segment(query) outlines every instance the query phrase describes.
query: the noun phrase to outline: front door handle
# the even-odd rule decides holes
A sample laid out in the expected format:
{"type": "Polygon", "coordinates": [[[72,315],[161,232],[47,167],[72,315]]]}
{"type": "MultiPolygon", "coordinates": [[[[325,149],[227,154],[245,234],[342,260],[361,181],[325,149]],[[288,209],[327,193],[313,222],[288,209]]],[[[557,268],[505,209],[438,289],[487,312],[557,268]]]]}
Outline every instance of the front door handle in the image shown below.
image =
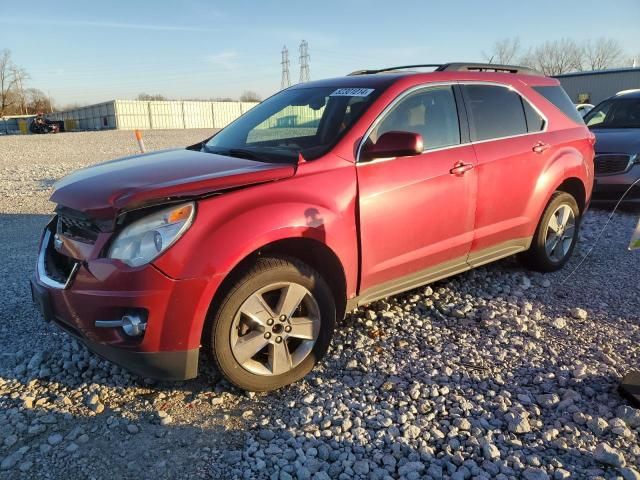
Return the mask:
{"type": "Polygon", "coordinates": [[[533,146],[532,150],[536,153],[540,154],[550,148],[550,145],[543,142],[538,142],[533,146]]]}
{"type": "Polygon", "coordinates": [[[465,163],[460,161],[455,164],[454,164],[453,168],[450,169],[450,173],[459,176],[463,175],[466,172],[474,168],[474,164],[465,163]]]}

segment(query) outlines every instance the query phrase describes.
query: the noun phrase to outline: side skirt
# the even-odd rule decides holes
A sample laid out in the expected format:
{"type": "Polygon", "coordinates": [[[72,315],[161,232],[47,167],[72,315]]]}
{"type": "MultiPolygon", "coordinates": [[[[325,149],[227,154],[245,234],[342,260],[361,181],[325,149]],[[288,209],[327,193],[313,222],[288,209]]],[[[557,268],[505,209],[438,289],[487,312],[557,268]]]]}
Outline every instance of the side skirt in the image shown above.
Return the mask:
{"type": "Polygon", "coordinates": [[[356,297],[347,301],[347,311],[383,298],[413,289],[463,272],[512,255],[528,249],[533,237],[528,237],[509,241],[472,253],[467,256],[454,259],[415,273],[378,285],[371,287],[356,297]]]}

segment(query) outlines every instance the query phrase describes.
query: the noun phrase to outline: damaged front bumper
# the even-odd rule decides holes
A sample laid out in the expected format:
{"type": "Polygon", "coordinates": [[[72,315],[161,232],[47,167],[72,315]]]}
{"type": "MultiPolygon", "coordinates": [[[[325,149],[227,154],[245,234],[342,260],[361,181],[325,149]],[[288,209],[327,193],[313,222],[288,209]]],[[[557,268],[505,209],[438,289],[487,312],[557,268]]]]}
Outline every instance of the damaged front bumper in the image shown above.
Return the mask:
{"type": "Polygon", "coordinates": [[[129,267],[121,262],[102,258],[90,258],[81,261],[59,252],[52,223],[45,230],[42,238],[35,275],[30,282],[33,299],[45,319],[52,322],[79,340],[95,353],[141,376],[164,380],[182,380],[197,377],[197,371],[201,328],[193,328],[198,317],[207,314],[198,307],[207,283],[205,279],[176,280],[169,277],[151,264],[135,268],[129,267]],[[116,321],[134,315],[145,323],[142,329],[128,330],[116,321]],[[105,321],[114,323],[104,326],[105,321]]]}

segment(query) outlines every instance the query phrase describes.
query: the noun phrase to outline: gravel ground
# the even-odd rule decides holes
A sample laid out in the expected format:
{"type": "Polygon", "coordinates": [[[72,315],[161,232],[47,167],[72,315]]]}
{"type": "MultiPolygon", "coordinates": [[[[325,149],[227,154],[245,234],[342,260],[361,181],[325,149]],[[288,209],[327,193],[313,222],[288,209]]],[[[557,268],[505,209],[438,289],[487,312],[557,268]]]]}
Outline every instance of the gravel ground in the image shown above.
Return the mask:
{"type": "MultiPolygon", "coordinates": [[[[233,390],[208,367],[198,380],[163,384],[135,377],[87,352],[81,345],[40,320],[31,302],[26,282],[33,269],[40,232],[53,207],[47,200],[53,182],[76,168],[137,151],[131,131],[0,138],[0,279],[0,473],[2,478],[268,478],[272,479],[385,478],[523,478],[527,479],[604,478],[640,479],[640,411],[630,408],[615,390],[623,373],[640,366],[640,253],[625,250],[638,213],[617,213],[597,247],[577,272],[564,282],[606,221],[608,212],[593,210],[585,217],[582,238],[571,263],[560,273],[544,275],[524,271],[512,258],[360,309],[349,315],[336,331],[334,345],[324,362],[302,382],[272,394],[250,395],[233,390]]],[[[149,149],[188,145],[208,136],[208,131],[148,131],[144,138],[149,149]]]]}

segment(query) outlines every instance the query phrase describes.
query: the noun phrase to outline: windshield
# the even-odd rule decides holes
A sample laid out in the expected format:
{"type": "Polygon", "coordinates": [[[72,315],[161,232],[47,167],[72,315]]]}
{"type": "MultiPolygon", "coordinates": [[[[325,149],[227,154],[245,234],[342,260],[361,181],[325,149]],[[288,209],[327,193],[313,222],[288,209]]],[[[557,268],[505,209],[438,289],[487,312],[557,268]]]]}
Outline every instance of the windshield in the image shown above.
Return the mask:
{"type": "Polygon", "coordinates": [[[284,162],[297,161],[299,153],[306,159],[318,158],[330,150],[381,93],[380,89],[362,88],[340,88],[335,87],[322,87],[298,88],[285,90],[271,97],[252,109],[214,136],[203,146],[203,150],[208,152],[272,162],[284,162]]]}
{"type": "Polygon", "coordinates": [[[618,98],[605,101],[598,105],[585,116],[585,123],[592,128],[640,128],[640,98],[618,98]]]}

